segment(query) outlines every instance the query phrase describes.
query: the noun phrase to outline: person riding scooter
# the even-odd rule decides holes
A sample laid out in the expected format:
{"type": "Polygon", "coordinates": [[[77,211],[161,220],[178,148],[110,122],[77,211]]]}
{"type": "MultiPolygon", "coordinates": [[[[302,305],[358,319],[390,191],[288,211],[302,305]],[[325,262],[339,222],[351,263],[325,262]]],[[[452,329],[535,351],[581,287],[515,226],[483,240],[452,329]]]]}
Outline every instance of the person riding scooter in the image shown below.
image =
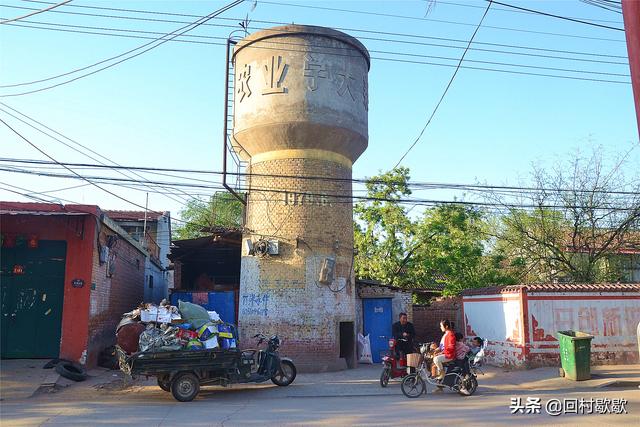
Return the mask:
{"type": "Polygon", "coordinates": [[[434,357],[433,361],[437,368],[438,379],[443,380],[445,373],[443,363],[450,362],[456,358],[456,339],[454,333],[451,329],[451,325],[449,321],[443,318],[440,323],[441,330],[444,334],[441,341],[442,353],[434,357]]]}
{"type": "Polygon", "coordinates": [[[406,356],[408,354],[413,353],[414,347],[413,340],[415,336],[415,329],[412,323],[408,321],[408,316],[405,312],[399,314],[399,321],[392,325],[392,333],[393,337],[396,341],[396,352],[398,357],[406,356]]]}

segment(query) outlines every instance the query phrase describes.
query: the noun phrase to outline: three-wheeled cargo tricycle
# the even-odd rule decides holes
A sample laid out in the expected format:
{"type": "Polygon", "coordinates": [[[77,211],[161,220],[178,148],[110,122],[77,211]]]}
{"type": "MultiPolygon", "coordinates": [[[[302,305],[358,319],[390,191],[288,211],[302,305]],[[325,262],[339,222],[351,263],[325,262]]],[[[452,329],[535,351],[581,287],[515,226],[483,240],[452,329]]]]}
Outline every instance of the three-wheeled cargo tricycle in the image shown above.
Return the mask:
{"type": "Polygon", "coordinates": [[[293,382],[297,373],[295,365],[291,359],[280,357],[277,351],[281,340],[275,335],[267,339],[262,333],[253,337],[258,339],[258,346],[267,340],[267,349],[215,349],[191,351],[146,351],[127,355],[120,347],[116,347],[120,368],[125,374],[133,376],[155,376],[161,389],[171,393],[176,400],[184,402],[193,400],[199,392],[201,385],[218,385],[225,386],[238,383],[260,383],[270,380],[278,386],[287,386],[293,382]]]}

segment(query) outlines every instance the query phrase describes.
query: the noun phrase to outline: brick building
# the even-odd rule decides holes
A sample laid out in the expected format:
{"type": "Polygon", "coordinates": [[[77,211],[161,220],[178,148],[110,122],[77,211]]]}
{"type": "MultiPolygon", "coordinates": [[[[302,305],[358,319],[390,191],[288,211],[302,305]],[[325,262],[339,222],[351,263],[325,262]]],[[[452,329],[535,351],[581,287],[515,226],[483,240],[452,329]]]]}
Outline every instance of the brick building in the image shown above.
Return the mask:
{"type": "Polygon", "coordinates": [[[115,342],[115,328],[123,313],[131,310],[143,300],[145,249],[95,205],[60,205],[41,203],[0,202],[0,229],[2,237],[1,261],[2,311],[2,358],[63,358],[78,361],[94,367],[101,351],[115,342]]]}
{"type": "Polygon", "coordinates": [[[161,213],[148,211],[110,210],[104,212],[109,218],[113,220],[127,232],[147,250],[148,255],[145,259],[145,280],[144,301],[158,303],[168,296],[169,282],[170,276],[168,272],[169,264],[168,256],[171,243],[171,221],[170,212],[166,211],[161,213]]]}

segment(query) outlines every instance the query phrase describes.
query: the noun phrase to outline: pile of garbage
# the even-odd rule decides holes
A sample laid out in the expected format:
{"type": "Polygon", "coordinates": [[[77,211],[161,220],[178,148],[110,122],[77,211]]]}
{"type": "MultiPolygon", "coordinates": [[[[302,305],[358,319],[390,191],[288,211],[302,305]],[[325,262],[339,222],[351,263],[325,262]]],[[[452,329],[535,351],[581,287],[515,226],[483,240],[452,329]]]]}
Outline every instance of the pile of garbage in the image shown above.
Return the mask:
{"type": "Polygon", "coordinates": [[[177,307],[171,305],[164,299],[158,306],[149,303],[143,304],[134,310],[124,314],[116,329],[117,343],[126,353],[172,351],[180,350],[191,351],[220,348],[229,349],[237,347],[237,333],[234,325],[223,321],[215,311],[208,311],[199,305],[179,300],[177,307]]]}

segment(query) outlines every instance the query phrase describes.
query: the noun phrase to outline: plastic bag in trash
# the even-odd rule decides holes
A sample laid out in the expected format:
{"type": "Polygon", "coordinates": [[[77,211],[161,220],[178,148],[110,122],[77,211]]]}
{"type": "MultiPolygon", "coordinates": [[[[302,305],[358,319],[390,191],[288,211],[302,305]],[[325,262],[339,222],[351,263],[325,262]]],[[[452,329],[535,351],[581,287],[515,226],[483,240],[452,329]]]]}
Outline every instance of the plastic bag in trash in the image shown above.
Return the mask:
{"type": "Polygon", "coordinates": [[[359,361],[359,363],[368,364],[373,364],[369,335],[364,336],[358,332],[358,341],[357,346],[359,361]]]}
{"type": "Polygon", "coordinates": [[[210,322],[209,314],[206,309],[199,305],[179,300],[178,303],[178,307],[182,317],[185,321],[192,324],[195,329],[199,329],[206,323],[210,322]]]}

